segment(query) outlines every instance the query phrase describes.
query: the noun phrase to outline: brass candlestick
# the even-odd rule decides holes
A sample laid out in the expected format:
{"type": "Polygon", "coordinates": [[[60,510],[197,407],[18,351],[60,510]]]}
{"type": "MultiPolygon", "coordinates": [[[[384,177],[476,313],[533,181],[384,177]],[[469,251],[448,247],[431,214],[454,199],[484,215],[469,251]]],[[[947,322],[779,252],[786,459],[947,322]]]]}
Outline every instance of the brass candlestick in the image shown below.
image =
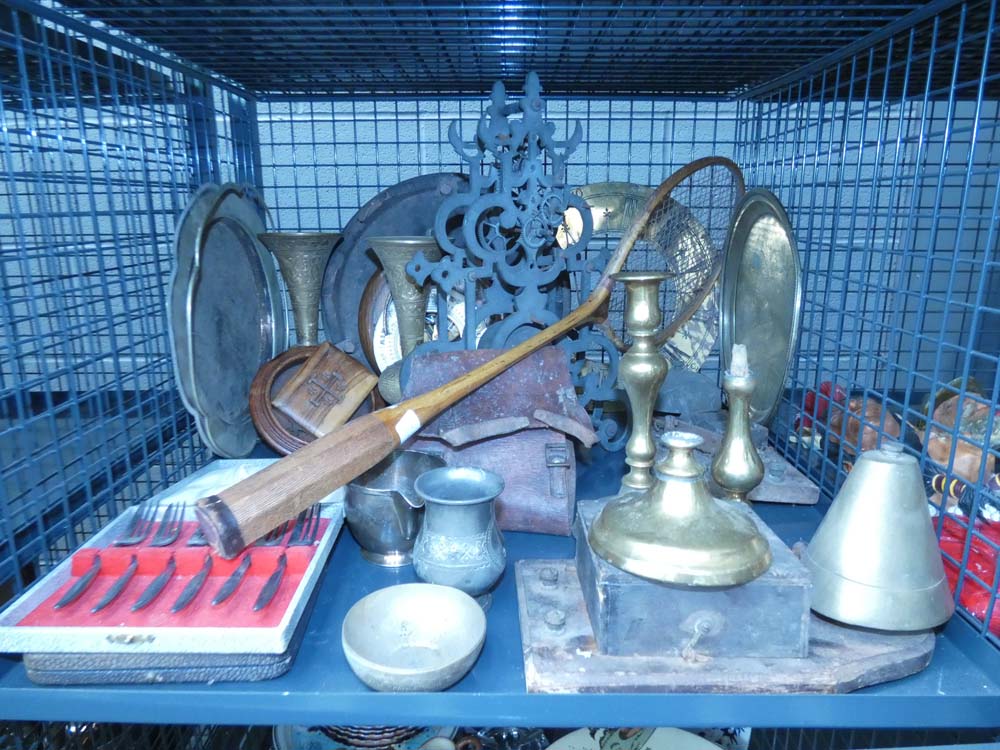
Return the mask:
{"type": "Polygon", "coordinates": [[[748,367],[745,345],[735,344],[733,348],[730,370],[723,375],[723,386],[728,398],[728,418],[725,432],[720,448],[712,463],[711,469],[712,477],[729,499],[748,503],[748,494],[763,481],[764,465],[751,439],[750,401],[757,381],[748,367]]]}
{"type": "Polygon", "coordinates": [[[657,481],[650,489],[613,498],[604,507],[592,526],[588,536],[589,544],[595,553],[613,565],[629,573],[660,582],[689,586],[733,586],[748,582],[767,570],[772,560],[771,548],[749,513],[737,505],[712,497],[705,483],[704,470],[692,452],[702,443],[702,438],[691,433],[667,432],[661,439],[668,452],[655,468],[657,481]]]}
{"type": "MultiPolygon", "coordinates": [[[[441,250],[434,238],[426,236],[383,236],[368,238],[368,242],[382,265],[394,306],[401,353],[404,358],[424,341],[426,314],[430,290],[418,284],[409,276],[406,267],[417,254],[422,252],[425,259],[430,262],[441,260],[441,250]]],[[[377,388],[388,403],[397,403],[402,397],[400,378],[400,363],[394,363],[383,369],[377,388]]]]}
{"type": "Polygon", "coordinates": [[[654,482],[651,470],[655,460],[656,448],[652,434],[653,407],[660,388],[668,373],[669,365],[658,349],[655,338],[662,321],[658,292],[660,283],[670,277],[670,273],[654,272],[626,272],[613,275],[613,279],[624,284],[626,293],[625,320],[626,328],[634,343],[620,361],[619,378],[628,396],[632,418],[631,434],[626,446],[626,462],[630,468],[622,481],[622,490],[650,488],[654,482]]]}
{"type": "Polygon", "coordinates": [[[282,276],[285,281],[291,298],[298,346],[314,346],[318,344],[318,321],[320,290],[325,269],[336,243],[342,236],[338,233],[298,232],[271,232],[259,234],[258,238],[277,259],[282,276]]]}

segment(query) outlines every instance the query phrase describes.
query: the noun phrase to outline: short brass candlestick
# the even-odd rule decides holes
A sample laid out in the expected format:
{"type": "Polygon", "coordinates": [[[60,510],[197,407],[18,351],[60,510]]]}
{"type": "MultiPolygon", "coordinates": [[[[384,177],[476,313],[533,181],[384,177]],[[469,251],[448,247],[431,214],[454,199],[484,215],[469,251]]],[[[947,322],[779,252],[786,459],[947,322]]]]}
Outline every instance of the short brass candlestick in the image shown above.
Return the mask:
{"type": "Polygon", "coordinates": [[[723,386],[728,398],[728,417],[725,433],[719,450],[712,463],[711,470],[713,479],[724,490],[726,498],[748,503],[748,494],[761,483],[764,475],[764,465],[751,439],[750,400],[757,382],[748,366],[745,345],[735,344],[733,348],[730,370],[723,375],[723,386]]]}
{"type": "Polygon", "coordinates": [[[613,565],[629,573],[656,581],[678,585],[712,587],[741,585],[761,575],[773,562],[770,546],[749,514],[735,504],[714,498],[705,484],[704,470],[693,453],[703,439],[691,433],[667,432],[661,439],[668,452],[655,468],[657,480],[651,489],[613,498],[606,504],[592,525],[587,539],[594,552],[613,565]]]}
{"type": "Polygon", "coordinates": [[[669,366],[655,342],[657,331],[663,321],[659,303],[659,285],[672,274],[659,272],[626,272],[613,275],[613,279],[624,284],[626,293],[625,320],[626,328],[634,343],[622,358],[619,367],[619,379],[628,396],[631,412],[631,434],[626,446],[626,462],[630,468],[622,481],[622,491],[649,488],[655,483],[651,471],[656,455],[656,447],[652,433],[653,408],[659,390],[667,375],[669,366]]]}
{"type": "Polygon", "coordinates": [[[314,346],[318,344],[318,319],[321,285],[326,266],[336,244],[341,237],[340,233],[324,232],[270,232],[259,234],[258,238],[276,258],[291,298],[298,346],[314,346]]]}

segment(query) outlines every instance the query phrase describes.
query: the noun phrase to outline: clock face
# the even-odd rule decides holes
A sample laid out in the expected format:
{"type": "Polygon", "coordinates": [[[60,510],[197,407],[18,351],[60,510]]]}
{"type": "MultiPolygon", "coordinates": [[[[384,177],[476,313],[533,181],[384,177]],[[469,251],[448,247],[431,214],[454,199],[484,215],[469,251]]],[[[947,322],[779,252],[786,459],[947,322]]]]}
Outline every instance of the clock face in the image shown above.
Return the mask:
{"type": "MultiPolygon", "coordinates": [[[[364,352],[380,372],[402,358],[395,307],[387,285],[381,275],[377,275],[372,282],[374,288],[362,303],[361,320],[367,322],[371,335],[371,351],[364,352]]],[[[447,329],[448,341],[460,338],[465,326],[465,309],[464,296],[456,290],[450,294],[447,315],[447,329]]],[[[425,319],[425,340],[438,339],[438,294],[430,294],[425,319]]],[[[477,344],[488,326],[485,320],[477,328],[477,344]]],[[[363,345],[368,342],[362,337],[363,345]]]]}

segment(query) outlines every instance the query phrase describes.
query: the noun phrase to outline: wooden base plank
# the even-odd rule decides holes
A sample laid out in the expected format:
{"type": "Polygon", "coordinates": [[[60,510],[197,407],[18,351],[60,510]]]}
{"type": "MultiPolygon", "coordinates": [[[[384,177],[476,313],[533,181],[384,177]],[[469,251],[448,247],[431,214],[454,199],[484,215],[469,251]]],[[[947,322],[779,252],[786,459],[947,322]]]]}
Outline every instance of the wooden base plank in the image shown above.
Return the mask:
{"type": "Polygon", "coordinates": [[[605,693],[609,692],[720,693],[843,693],[917,673],[928,665],[934,651],[935,637],[931,631],[911,634],[885,634],[840,626],[812,615],[809,656],[802,658],[711,658],[699,653],[696,642],[681,656],[610,656],[598,651],[573,560],[521,560],[515,564],[526,687],[529,693],[605,693]]]}

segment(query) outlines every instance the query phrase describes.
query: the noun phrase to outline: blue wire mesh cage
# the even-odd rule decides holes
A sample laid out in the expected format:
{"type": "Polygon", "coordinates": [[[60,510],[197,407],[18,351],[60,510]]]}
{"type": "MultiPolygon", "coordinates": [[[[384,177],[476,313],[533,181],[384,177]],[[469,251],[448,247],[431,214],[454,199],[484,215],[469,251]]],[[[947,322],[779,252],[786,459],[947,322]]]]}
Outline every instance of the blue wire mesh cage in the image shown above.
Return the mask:
{"type": "Polygon", "coordinates": [[[514,2],[227,3],[4,0],[0,8],[0,276],[0,586],[5,599],[22,590],[124,507],[187,475],[210,459],[173,385],[165,309],[174,223],[191,193],[204,181],[238,181],[260,189],[278,230],[337,230],[376,193],[412,176],[461,168],[446,136],[450,122],[475,123],[494,79],[518,86],[530,69],[538,71],[547,92],[547,117],[568,130],[577,118],[584,127],[583,146],[567,172],[570,184],[620,181],[652,186],[695,157],[716,154],[737,160],[751,185],[772,189],[787,207],[801,254],[804,290],[800,338],[785,396],[771,430],[774,445],[832,498],[860,450],[889,434],[918,453],[926,473],[962,490],[937,502],[958,511],[937,517],[961,613],[986,643],[1000,648],[997,574],[984,565],[1000,548],[989,523],[1000,511],[1000,491],[993,480],[1000,463],[1000,258],[1000,58],[996,1],[863,3],[777,2],[658,3],[514,2]]]}

